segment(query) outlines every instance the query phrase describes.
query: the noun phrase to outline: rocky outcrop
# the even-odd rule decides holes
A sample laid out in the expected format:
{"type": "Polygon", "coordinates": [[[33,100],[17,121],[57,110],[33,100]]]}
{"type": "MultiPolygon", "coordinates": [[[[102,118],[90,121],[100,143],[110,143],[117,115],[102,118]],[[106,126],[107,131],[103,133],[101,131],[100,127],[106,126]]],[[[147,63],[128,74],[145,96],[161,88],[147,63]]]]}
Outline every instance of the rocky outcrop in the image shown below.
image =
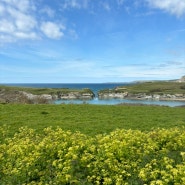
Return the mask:
{"type": "Polygon", "coordinates": [[[168,101],[185,101],[185,95],[183,94],[172,94],[174,95],[170,94],[152,94],[148,95],[144,93],[141,93],[137,94],[130,94],[126,97],[129,99],[144,100],[153,100],[168,101]]]}
{"type": "Polygon", "coordinates": [[[179,83],[184,82],[185,82],[185,76],[183,76],[176,82],[181,82],[179,83]]]}
{"type": "Polygon", "coordinates": [[[30,100],[32,100],[40,98],[48,100],[52,100],[54,98],[52,96],[48,94],[36,95],[22,91],[23,92],[19,92],[23,94],[23,96],[25,96],[30,100]]]}
{"type": "MultiPolygon", "coordinates": [[[[118,99],[147,100],[159,100],[164,101],[162,100],[173,101],[185,101],[185,84],[183,83],[178,84],[178,86],[176,82],[170,83],[172,82],[147,82],[149,83],[132,84],[134,85],[118,87],[112,89],[108,89],[100,90],[98,93],[98,98],[101,99],[118,99]]],[[[185,80],[185,76],[181,78],[182,82],[184,78],[185,80]]]]}
{"type": "Polygon", "coordinates": [[[123,93],[119,92],[121,93],[117,92],[114,93],[110,92],[106,92],[104,93],[98,93],[98,98],[101,99],[123,99],[127,97],[128,96],[128,92],[121,92],[123,93]]]}
{"type": "Polygon", "coordinates": [[[43,104],[49,103],[53,100],[52,96],[47,94],[37,95],[36,95],[22,91],[6,91],[5,89],[1,89],[0,92],[0,103],[15,103],[32,104],[38,104],[45,103],[43,104]]]}
{"type": "Polygon", "coordinates": [[[67,93],[66,91],[62,92],[63,91],[58,91],[57,93],[45,94],[38,95],[23,91],[16,90],[12,90],[0,89],[0,103],[26,103],[31,104],[50,103],[54,100],[60,99],[65,100],[70,100],[74,99],[87,100],[93,99],[95,95],[94,94],[90,89],[78,90],[80,91],[76,90],[76,91],[68,89],[67,93]]]}
{"type": "Polygon", "coordinates": [[[128,91],[122,92],[106,92],[108,91],[104,92],[98,93],[98,98],[101,99],[124,99],[141,100],[159,100],[163,101],[167,100],[178,101],[185,101],[185,94],[154,94],[139,93],[135,94],[126,92],[128,91]]]}
{"type": "Polygon", "coordinates": [[[123,87],[118,87],[113,90],[114,89],[108,89],[102,90],[98,92],[98,98],[101,99],[117,99],[115,98],[119,99],[123,99],[127,97],[128,96],[128,92],[126,91],[127,89],[123,87]]]}
{"type": "Polygon", "coordinates": [[[72,100],[76,99],[83,100],[89,100],[94,98],[94,93],[90,92],[72,92],[64,93],[60,92],[60,94],[59,92],[56,99],[67,100],[72,100]]]}

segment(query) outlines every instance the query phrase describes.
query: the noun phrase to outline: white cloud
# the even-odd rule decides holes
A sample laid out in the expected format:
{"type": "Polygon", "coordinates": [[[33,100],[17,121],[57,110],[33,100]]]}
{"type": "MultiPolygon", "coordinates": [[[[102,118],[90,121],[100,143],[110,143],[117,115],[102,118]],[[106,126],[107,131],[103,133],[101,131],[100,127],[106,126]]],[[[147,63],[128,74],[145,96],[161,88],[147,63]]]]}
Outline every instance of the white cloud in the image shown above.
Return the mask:
{"type": "Polygon", "coordinates": [[[149,4],[150,6],[154,8],[158,8],[170,13],[175,15],[179,17],[183,15],[184,13],[185,15],[185,0],[146,0],[149,4]]]}
{"type": "Polygon", "coordinates": [[[16,36],[16,38],[23,39],[34,39],[38,38],[38,37],[35,32],[26,32],[28,33],[22,32],[16,32],[15,31],[14,36],[16,36]]]}
{"type": "Polygon", "coordinates": [[[55,13],[55,11],[49,7],[47,6],[44,7],[44,8],[40,10],[41,13],[45,13],[46,14],[50,17],[54,17],[55,13]]]}
{"type": "Polygon", "coordinates": [[[56,18],[54,21],[55,12],[48,6],[46,6],[39,10],[39,4],[35,5],[33,0],[0,0],[0,46],[2,46],[7,43],[16,42],[26,39],[29,40],[38,39],[42,38],[43,34],[42,33],[46,36],[51,39],[58,39],[60,38],[65,34],[61,31],[64,30],[64,26],[61,23],[57,24],[54,22],[58,22],[56,18]],[[50,21],[46,21],[48,17],[44,16],[47,14],[49,17],[50,21]],[[39,11],[42,14],[38,14],[39,11]]]}
{"type": "Polygon", "coordinates": [[[110,5],[106,2],[102,2],[102,5],[105,10],[110,11],[111,10],[110,5]]]}
{"type": "Polygon", "coordinates": [[[37,24],[38,24],[36,19],[32,14],[35,8],[31,2],[30,0],[25,1],[9,0],[2,0],[0,4],[0,38],[1,38],[0,42],[1,46],[4,43],[15,42],[19,40],[20,39],[36,39],[40,37],[36,34],[35,29],[37,28],[37,24]]]}
{"type": "Polygon", "coordinates": [[[81,7],[80,3],[76,0],[67,0],[66,2],[65,0],[64,7],[65,8],[69,8],[67,7],[76,8],[81,8],[81,7]]]}
{"type": "Polygon", "coordinates": [[[0,46],[4,43],[10,43],[15,42],[15,39],[11,36],[4,34],[0,34],[0,46]]]}
{"type": "Polygon", "coordinates": [[[15,26],[11,23],[5,19],[1,19],[3,20],[0,20],[0,32],[9,33],[13,32],[15,30],[15,26]]]}
{"type": "Polygon", "coordinates": [[[70,31],[69,29],[69,34],[70,38],[74,39],[78,39],[79,38],[77,33],[76,32],[76,31],[71,29],[70,31]]]}
{"type": "Polygon", "coordinates": [[[82,1],[76,0],[65,0],[65,1],[62,5],[62,6],[64,9],[73,8],[79,9],[84,8],[84,9],[88,7],[89,1],[90,0],[80,0],[82,1]]]}
{"type": "Polygon", "coordinates": [[[166,78],[167,79],[171,79],[175,78],[180,75],[182,76],[184,74],[184,70],[183,66],[173,65],[168,65],[164,66],[154,65],[153,66],[149,65],[144,65],[136,66],[130,65],[126,65],[124,66],[113,66],[109,69],[110,68],[102,69],[102,70],[100,74],[112,77],[114,77],[116,76],[120,78],[135,78],[140,79],[144,78],[149,79],[151,78],[156,79],[166,78]],[[172,73],[173,70],[173,75],[172,73]]]}
{"type": "Polygon", "coordinates": [[[41,30],[48,38],[57,39],[61,38],[64,34],[62,31],[62,29],[66,29],[65,28],[63,25],[59,25],[55,23],[51,22],[43,22],[41,25],[41,30]]]}
{"type": "MultiPolygon", "coordinates": [[[[15,21],[14,23],[16,27],[16,29],[26,31],[28,31],[36,27],[37,23],[36,19],[32,16],[25,13],[22,13],[22,12],[10,7],[8,7],[7,10],[7,12],[11,18],[9,19],[10,21],[13,20],[15,21]]],[[[13,25],[13,21],[12,22],[13,25]]]]}
{"type": "Polygon", "coordinates": [[[3,14],[5,10],[4,6],[0,3],[0,15],[4,15],[3,14]]]}
{"type": "Polygon", "coordinates": [[[144,79],[142,78],[151,79],[149,78],[158,79],[163,79],[161,78],[170,79],[174,79],[180,76],[184,75],[184,71],[185,63],[181,62],[170,62],[147,65],[148,64],[135,65],[129,64],[131,65],[119,65],[121,66],[115,65],[105,66],[101,64],[101,61],[94,61],[82,60],[78,61],[72,60],[73,61],[68,61],[62,62],[59,64],[55,66],[55,73],[60,73],[71,76],[69,75],[77,74],[79,78],[80,77],[88,77],[93,79],[98,78],[102,78],[100,79],[107,78],[112,78],[110,79],[116,78],[123,79],[127,78],[144,79]],[[173,75],[172,73],[173,70],[173,75]]]}
{"type": "Polygon", "coordinates": [[[118,5],[122,5],[124,2],[124,0],[117,0],[118,5]]]}
{"type": "Polygon", "coordinates": [[[28,0],[20,1],[22,0],[16,1],[18,0],[2,0],[2,2],[3,2],[7,5],[13,7],[18,10],[22,12],[27,12],[28,10],[35,9],[35,6],[31,3],[32,2],[28,0]]]}

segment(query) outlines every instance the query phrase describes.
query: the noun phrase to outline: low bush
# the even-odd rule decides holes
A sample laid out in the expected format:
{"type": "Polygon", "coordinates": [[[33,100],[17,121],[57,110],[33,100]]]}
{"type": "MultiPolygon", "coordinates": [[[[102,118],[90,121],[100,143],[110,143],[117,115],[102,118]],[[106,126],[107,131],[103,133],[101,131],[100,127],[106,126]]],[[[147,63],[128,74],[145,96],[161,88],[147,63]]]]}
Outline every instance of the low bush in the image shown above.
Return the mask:
{"type": "Polygon", "coordinates": [[[7,137],[6,134],[7,129],[4,127],[0,127],[0,134],[4,136],[1,140],[0,145],[0,179],[1,185],[14,184],[41,185],[50,184],[54,185],[63,184],[97,184],[115,185],[132,184],[136,185],[143,184],[149,184],[154,185],[161,184],[165,185],[172,184],[180,185],[185,183],[185,128],[157,129],[146,132],[135,130],[126,130],[122,129],[116,130],[108,134],[98,135],[92,137],[76,132],[64,131],[60,128],[53,129],[50,127],[44,129],[42,133],[37,133],[32,129],[22,127],[13,137],[7,137]]]}

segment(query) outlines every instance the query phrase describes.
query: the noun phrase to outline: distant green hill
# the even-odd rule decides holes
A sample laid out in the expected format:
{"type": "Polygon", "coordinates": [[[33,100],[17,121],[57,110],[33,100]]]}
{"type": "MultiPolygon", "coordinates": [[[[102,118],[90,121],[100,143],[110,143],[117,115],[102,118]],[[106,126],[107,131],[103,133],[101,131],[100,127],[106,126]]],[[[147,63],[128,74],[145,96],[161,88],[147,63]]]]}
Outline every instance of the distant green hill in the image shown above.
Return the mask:
{"type": "Polygon", "coordinates": [[[154,81],[152,82],[143,82],[134,84],[127,86],[121,86],[111,90],[110,89],[108,90],[106,89],[99,92],[103,92],[109,91],[116,92],[123,92],[128,91],[126,92],[136,94],[138,93],[155,94],[153,93],[160,94],[164,93],[167,94],[173,94],[180,93],[185,94],[185,82],[180,83],[168,81],[154,81]]]}

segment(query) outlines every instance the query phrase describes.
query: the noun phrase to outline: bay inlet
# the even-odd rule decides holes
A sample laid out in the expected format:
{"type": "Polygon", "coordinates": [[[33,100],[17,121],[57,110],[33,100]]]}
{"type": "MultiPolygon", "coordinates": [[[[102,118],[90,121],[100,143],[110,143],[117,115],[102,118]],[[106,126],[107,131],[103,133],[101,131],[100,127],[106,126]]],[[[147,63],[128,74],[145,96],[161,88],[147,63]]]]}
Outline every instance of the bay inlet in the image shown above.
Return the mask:
{"type": "Polygon", "coordinates": [[[5,85],[14,86],[24,87],[43,88],[60,88],[79,89],[88,88],[92,90],[94,92],[95,96],[92,100],[56,100],[52,103],[57,104],[88,104],[107,105],[126,104],[140,104],[149,105],[168,106],[172,107],[179,106],[185,106],[185,101],[169,101],[149,100],[139,100],[121,99],[117,99],[119,98],[113,99],[98,99],[97,92],[104,89],[112,89],[121,86],[128,86],[134,84],[132,83],[17,83],[15,84],[7,84],[5,85]]]}

